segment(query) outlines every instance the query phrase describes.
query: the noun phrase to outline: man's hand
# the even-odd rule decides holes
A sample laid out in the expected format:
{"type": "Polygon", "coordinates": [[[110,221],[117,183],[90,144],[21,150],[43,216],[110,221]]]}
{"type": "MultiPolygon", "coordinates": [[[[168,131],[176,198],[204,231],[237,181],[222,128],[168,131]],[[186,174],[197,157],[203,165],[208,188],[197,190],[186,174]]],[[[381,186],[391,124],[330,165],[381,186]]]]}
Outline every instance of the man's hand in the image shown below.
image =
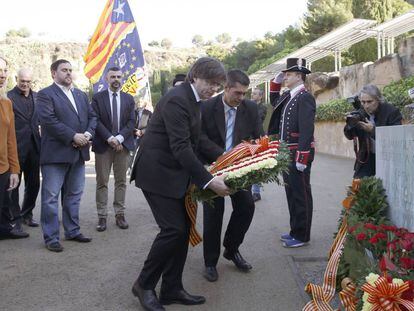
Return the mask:
{"type": "Polygon", "coordinates": [[[17,174],[10,174],[9,181],[9,189],[8,187],[7,191],[10,191],[14,189],[18,186],[19,180],[19,175],[17,174]]]}
{"type": "Polygon", "coordinates": [[[374,129],[374,125],[370,122],[366,122],[360,121],[358,123],[358,127],[366,132],[371,133],[372,133],[374,129]]]}
{"type": "Polygon", "coordinates": [[[279,72],[278,75],[277,73],[273,81],[278,84],[282,84],[284,78],[284,74],[283,72],[279,72]]]}
{"type": "Polygon", "coordinates": [[[222,175],[214,178],[213,179],[208,186],[209,190],[210,189],[218,195],[223,197],[229,195],[230,193],[230,188],[228,188],[224,181],[224,180],[227,175],[222,175]]]}
{"type": "Polygon", "coordinates": [[[299,162],[296,162],[296,169],[301,172],[303,172],[306,168],[307,166],[299,162]]]}
{"type": "Polygon", "coordinates": [[[136,136],[138,137],[142,137],[143,135],[143,131],[139,129],[136,129],[136,136]]]}
{"type": "Polygon", "coordinates": [[[114,149],[116,149],[116,147],[120,145],[119,141],[114,137],[112,137],[107,140],[107,141],[110,146],[114,149]]]}
{"type": "Polygon", "coordinates": [[[73,141],[76,146],[80,146],[80,147],[84,146],[88,144],[88,138],[82,133],[76,133],[73,138],[73,141]]]}
{"type": "Polygon", "coordinates": [[[120,144],[118,145],[113,149],[117,152],[121,152],[123,150],[123,146],[124,145],[120,144]]]}

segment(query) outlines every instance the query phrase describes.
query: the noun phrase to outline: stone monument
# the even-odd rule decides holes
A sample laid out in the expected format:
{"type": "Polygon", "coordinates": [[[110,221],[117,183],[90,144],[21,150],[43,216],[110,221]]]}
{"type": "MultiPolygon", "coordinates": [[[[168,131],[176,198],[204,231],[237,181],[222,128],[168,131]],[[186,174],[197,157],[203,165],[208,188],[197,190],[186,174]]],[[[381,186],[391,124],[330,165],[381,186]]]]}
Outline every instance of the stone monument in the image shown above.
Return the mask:
{"type": "Polygon", "coordinates": [[[376,176],[383,180],[383,184],[387,194],[390,207],[389,217],[398,227],[404,227],[414,232],[414,125],[401,125],[395,126],[380,127],[376,128],[376,176]]]}

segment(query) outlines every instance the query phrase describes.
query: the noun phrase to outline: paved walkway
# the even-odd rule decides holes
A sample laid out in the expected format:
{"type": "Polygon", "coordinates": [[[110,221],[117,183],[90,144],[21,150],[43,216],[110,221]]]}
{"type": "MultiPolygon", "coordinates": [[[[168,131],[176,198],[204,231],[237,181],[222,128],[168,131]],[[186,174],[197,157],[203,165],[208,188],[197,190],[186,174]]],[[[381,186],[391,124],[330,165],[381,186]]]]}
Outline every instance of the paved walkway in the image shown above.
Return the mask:
{"type": "MultiPolygon", "coordinates": [[[[0,241],[0,311],[67,311],[71,310],[90,311],[141,310],[138,300],[132,296],[130,291],[158,229],[141,192],[132,185],[128,186],[126,216],[131,228],[127,230],[120,230],[114,225],[113,212],[108,219],[107,232],[99,233],[94,230],[97,219],[95,208],[95,183],[93,167],[89,167],[86,188],[81,207],[81,228],[83,233],[93,237],[92,243],[84,245],[63,240],[64,253],[51,253],[44,248],[40,228],[28,229],[31,235],[29,239],[0,241]]],[[[335,231],[342,201],[352,177],[353,161],[318,154],[313,166],[312,179],[314,202],[314,218],[311,245],[297,249],[286,249],[281,246],[279,235],[288,229],[288,216],[284,188],[273,184],[266,185],[262,195],[263,199],[257,204],[254,219],[241,250],[242,255],[253,265],[253,270],[246,274],[237,271],[231,263],[221,258],[218,265],[219,279],[216,283],[209,283],[202,276],[202,246],[190,249],[184,275],[184,285],[190,293],[206,295],[206,304],[193,307],[185,307],[178,305],[169,306],[166,310],[236,310],[240,311],[261,310],[300,311],[305,302],[303,291],[299,286],[306,276],[315,273],[313,265],[306,266],[308,259],[325,257],[335,231]]],[[[36,208],[36,219],[39,219],[39,208],[36,208]]],[[[226,225],[230,209],[226,209],[226,225]]],[[[200,233],[202,220],[199,218],[200,233]]]]}

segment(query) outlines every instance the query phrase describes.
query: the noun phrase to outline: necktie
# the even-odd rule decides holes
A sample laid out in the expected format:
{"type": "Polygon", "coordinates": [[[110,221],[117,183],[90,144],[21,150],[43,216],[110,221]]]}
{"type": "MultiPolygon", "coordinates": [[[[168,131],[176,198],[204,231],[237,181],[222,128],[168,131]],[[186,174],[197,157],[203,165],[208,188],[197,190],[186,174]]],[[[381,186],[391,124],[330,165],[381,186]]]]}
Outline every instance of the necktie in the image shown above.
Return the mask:
{"type": "Polygon", "coordinates": [[[226,143],[225,150],[228,151],[232,148],[233,142],[233,134],[234,130],[235,116],[236,110],[235,108],[231,108],[227,111],[226,128],[226,143]]]}
{"type": "Polygon", "coordinates": [[[118,124],[118,113],[117,109],[118,105],[117,100],[117,93],[114,92],[112,98],[112,133],[113,135],[117,135],[119,133],[118,124]]]}

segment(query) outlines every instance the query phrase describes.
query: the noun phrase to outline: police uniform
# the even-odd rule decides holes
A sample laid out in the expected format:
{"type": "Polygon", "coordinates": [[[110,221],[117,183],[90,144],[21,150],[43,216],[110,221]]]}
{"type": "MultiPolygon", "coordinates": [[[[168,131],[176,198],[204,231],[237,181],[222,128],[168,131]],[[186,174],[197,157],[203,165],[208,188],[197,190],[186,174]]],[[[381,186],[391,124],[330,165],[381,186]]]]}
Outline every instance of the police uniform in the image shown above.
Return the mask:
{"type": "MultiPolygon", "coordinates": [[[[314,98],[305,88],[302,84],[289,91],[285,92],[279,96],[279,91],[271,86],[271,98],[274,108],[269,125],[268,134],[271,135],[277,134],[281,140],[288,144],[291,156],[291,160],[288,173],[283,173],[290,217],[290,236],[299,241],[306,242],[310,241],[310,236],[313,208],[313,204],[310,181],[311,164],[314,157],[314,122],[316,106],[314,98]],[[303,172],[297,169],[297,162],[306,166],[303,172]]],[[[287,71],[296,71],[304,73],[310,73],[310,71],[303,66],[297,65],[298,59],[288,59],[287,71]]]]}

